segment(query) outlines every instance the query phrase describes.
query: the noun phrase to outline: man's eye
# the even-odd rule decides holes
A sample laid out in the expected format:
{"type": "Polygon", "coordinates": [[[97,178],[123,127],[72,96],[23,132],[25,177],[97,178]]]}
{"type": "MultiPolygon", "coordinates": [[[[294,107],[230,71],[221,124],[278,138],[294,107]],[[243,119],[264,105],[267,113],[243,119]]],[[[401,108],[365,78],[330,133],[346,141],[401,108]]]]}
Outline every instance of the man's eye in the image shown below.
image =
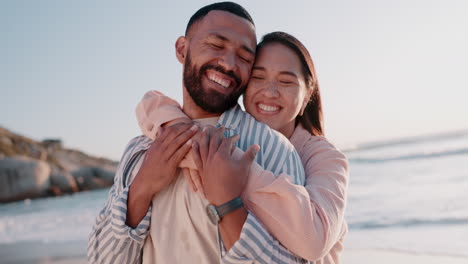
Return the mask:
{"type": "Polygon", "coordinates": [[[284,84],[288,85],[294,83],[290,81],[279,81],[283,84],[284,84]]]}
{"type": "Polygon", "coordinates": [[[222,49],[223,47],[222,46],[211,43],[211,47],[212,46],[217,49],[222,49]]]}

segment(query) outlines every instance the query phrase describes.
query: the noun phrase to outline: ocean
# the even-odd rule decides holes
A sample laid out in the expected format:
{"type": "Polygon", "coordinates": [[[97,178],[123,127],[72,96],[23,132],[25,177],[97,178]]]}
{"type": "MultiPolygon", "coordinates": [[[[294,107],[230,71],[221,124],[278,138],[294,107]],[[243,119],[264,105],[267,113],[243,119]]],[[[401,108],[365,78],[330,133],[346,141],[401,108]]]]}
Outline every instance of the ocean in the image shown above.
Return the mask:
{"type": "MultiPolygon", "coordinates": [[[[345,242],[345,248],[398,250],[418,254],[429,254],[468,257],[468,130],[455,133],[364,144],[346,152],[350,162],[350,179],[346,217],[350,229],[345,242]]],[[[0,205],[0,245],[39,242],[43,244],[76,243],[83,245],[81,254],[85,254],[86,241],[97,212],[102,208],[109,189],[78,193],[62,197],[27,200],[0,205]]]]}

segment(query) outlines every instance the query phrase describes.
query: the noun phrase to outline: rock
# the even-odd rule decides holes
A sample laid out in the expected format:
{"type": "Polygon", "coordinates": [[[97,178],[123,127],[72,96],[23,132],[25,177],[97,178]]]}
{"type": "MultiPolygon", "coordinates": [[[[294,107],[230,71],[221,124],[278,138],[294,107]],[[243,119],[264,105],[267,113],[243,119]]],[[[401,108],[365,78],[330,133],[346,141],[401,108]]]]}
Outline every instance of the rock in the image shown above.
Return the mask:
{"type": "Polygon", "coordinates": [[[42,142],[42,144],[46,149],[50,151],[51,150],[57,150],[62,148],[62,140],[58,139],[44,139],[42,142]]]}
{"type": "Polygon", "coordinates": [[[27,144],[27,152],[29,153],[28,157],[29,156],[35,159],[44,160],[47,158],[47,152],[42,146],[33,144],[27,144]]]}
{"type": "Polygon", "coordinates": [[[111,186],[113,183],[113,179],[116,172],[98,167],[83,167],[72,172],[72,174],[76,181],[80,190],[89,190],[102,188],[111,186]]]}
{"type": "Polygon", "coordinates": [[[12,140],[9,138],[5,136],[0,136],[0,144],[2,144],[8,146],[12,146],[13,144],[12,140]]]}
{"type": "Polygon", "coordinates": [[[61,195],[67,193],[79,192],[79,189],[75,179],[72,175],[72,174],[66,171],[64,171],[54,170],[50,175],[51,191],[56,195],[61,195]]]}
{"type": "Polygon", "coordinates": [[[46,194],[48,189],[50,186],[50,179],[49,177],[51,169],[49,165],[46,162],[25,157],[17,156],[13,157],[7,157],[1,160],[0,161],[0,202],[5,202],[27,198],[34,198],[42,196],[46,194]]]}
{"type": "Polygon", "coordinates": [[[96,177],[103,180],[111,185],[112,185],[114,181],[114,177],[116,172],[115,170],[111,170],[103,168],[98,167],[96,168],[95,169],[96,177]]]}
{"type": "Polygon", "coordinates": [[[51,138],[38,141],[12,132],[0,126],[0,202],[40,197],[47,195],[58,195],[85,190],[110,187],[113,183],[114,175],[118,165],[117,162],[101,157],[92,156],[77,150],[65,148],[62,141],[57,138],[51,138]],[[23,158],[16,157],[21,155],[23,158]]]}

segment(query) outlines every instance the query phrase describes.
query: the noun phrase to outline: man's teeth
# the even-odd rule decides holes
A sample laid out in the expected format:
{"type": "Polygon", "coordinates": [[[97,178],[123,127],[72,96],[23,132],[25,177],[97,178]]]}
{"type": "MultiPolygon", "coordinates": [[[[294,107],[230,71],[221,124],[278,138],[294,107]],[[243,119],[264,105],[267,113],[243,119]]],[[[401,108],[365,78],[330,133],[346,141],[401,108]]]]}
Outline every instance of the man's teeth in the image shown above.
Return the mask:
{"type": "Polygon", "coordinates": [[[213,74],[211,74],[208,76],[211,81],[213,81],[222,86],[225,88],[228,88],[231,82],[228,80],[223,79],[219,78],[215,75],[213,74]]]}
{"type": "Polygon", "coordinates": [[[280,109],[279,108],[278,106],[273,106],[262,104],[258,104],[258,106],[261,110],[270,112],[274,112],[280,109]]]}

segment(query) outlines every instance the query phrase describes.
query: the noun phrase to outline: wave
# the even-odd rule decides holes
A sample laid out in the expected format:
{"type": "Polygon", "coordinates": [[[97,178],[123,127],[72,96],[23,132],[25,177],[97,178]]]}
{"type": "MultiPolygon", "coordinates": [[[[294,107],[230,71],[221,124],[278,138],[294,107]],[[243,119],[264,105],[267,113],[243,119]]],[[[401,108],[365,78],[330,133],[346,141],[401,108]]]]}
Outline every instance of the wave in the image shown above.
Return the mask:
{"type": "Polygon", "coordinates": [[[463,137],[468,136],[468,130],[461,130],[459,131],[427,135],[418,136],[403,138],[389,140],[377,141],[359,144],[352,148],[344,149],[343,152],[350,153],[364,150],[368,150],[377,149],[402,145],[409,145],[429,141],[433,143],[434,142],[442,141],[451,140],[463,137]]]}
{"type": "Polygon", "coordinates": [[[406,219],[398,221],[392,222],[386,222],[386,223],[374,221],[367,221],[352,223],[348,223],[350,229],[376,229],[398,227],[404,227],[427,226],[431,226],[438,225],[436,226],[444,225],[442,226],[453,225],[464,225],[468,224],[468,218],[444,218],[440,219],[406,219]]]}
{"type": "Polygon", "coordinates": [[[428,153],[418,153],[406,155],[397,156],[380,158],[369,158],[363,157],[349,158],[349,161],[355,163],[378,163],[396,161],[402,161],[422,159],[439,158],[448,156],[463,155],[468,154],[468,148],[459,148],[461,149],[450,150],[428,153]]]}

